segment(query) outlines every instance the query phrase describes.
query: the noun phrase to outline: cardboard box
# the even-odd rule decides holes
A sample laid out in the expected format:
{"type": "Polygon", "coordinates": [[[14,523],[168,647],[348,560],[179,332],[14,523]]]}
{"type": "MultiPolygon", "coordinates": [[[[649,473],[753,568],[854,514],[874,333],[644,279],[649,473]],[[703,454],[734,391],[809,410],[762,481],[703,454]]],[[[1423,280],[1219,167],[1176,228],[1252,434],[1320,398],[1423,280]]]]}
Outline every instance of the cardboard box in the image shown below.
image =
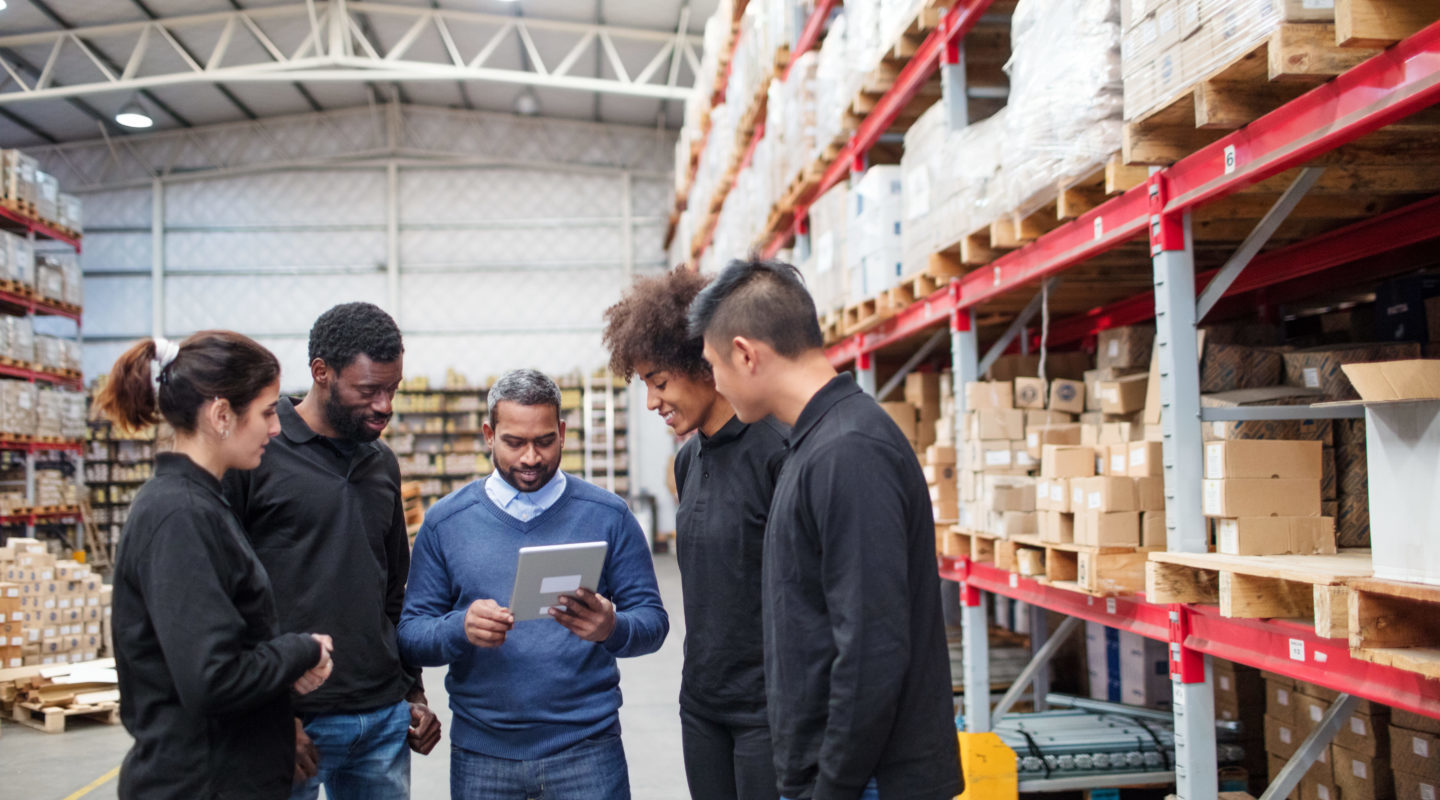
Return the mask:
{"type": "Polygon", "coordinates": [[[1393,775],[1396,791],[1396,800],[1436,800],[1440,795],[1440,779],[1428,778],[1413,774],[1396,770],[1393,775]]]}
{"type": "Polygon", "coordinates": [[[1331,752],[1336,786],[1345,800],[1380,800],[1390,797],[1394,792],[1393,776],[1387,753],[1383,756],[1369,756],[1352,751],[1337,745],[1332,745],[1331,752]]]}
{"type": "Polygon", "coordinates": [[[981,472],[999,469],[1006,470],[1011,468],[1013,461],[1013,453],[1011,441],[1004,439],[998,440],[972,440],[967,445],[967,467],[976,472],[981,472]]]}
{"type": "Polygon", "coordinates": [[[1085,385],[1083,381],[1057,379],[1051,381],[1049,396],[1049,410],[1077,414],[1082,413],[1086,410],[1085,405],[1085,385]]]}
{"type": "Polygon", "coordinates": [[[1392,342],[1315,348],[1284,353],[1285,384],[1319,390],[1328,398],[1336,400],[1356,399],[1359,395],[1342,369],[1343,365],[1419,358],[1421,354],[1420,344],[1412,342],[1392,342]]]}
{"type": "Polygon", "coordinates": [[[1284,360],[1282,354],[1275,350],[1212,342],[1206,337],[1202,339],[1201,370],[1201,393],[1213,393],[1274,386],[1280,383],[1283,374],[1284,360]]]}
{"type": "Polygon", "coordinates": [[[1135,511],[1106,512],[1084,511],[1075,513],[1073,534],[1075,544],[1094,546],[1138,546],[1140,541],[1140,513],[1135,511]]]}
{"type": "Polygon", "coordinates": [[[1096,477],[1075,479],[1071,481],[1073,501],[1074,489],[1079,488],[1084,492],[1084,507],[1075,509],[1077,513],[1081,511],[1094,512],[1140,511],[1135,480],[1123,477],[1103,477],[1096,477]]]}
{"type": "Polygon", "coordinates": [[[926,463],[934,465],[941,464],[953,465],[957,464],[957,454],[956,449],[952,446],[932,445],[926,449],[925,458],[926,463]]]}
{"type": "Polygon", "coordinates": [[[1103,445],[1126,444],[1135,441],[1145,441],[1145,426],[1141,423],[1126,421],[1121,422],[1106,422],[1100,426],[1097,443],[1103,445]]]}
{"type": "Polygon", "coordinates": [[[1153,325],[1136,325],[1102,330],[1098,335],[1098,344],[1096,358],[1096,366],[1100,369],[1148,369],[1155,333],[1153,325]]]}
{"type": "MultiPolygon", "coordinates": [[[[1266,755],[1269,780],[1272,784],[1287,763],[1287,759],[1268,753],[1266,755]]],[[[1278,800],[1302,800],[1300,793],[1300,789],[1298,786],[1291,793],[1284,798],[1278,800]]]]}
{"type": "Polygon", "coordinates": [[[1351,715],[1337,733],[1333,743],[1355,752],[1370,756],[1386,755],[1391,752],[1390,739],[1390,717],[1387,708],[1384,713],[1376,715],[1358,712],[1351,715]]]}
{"type": "Polygon", "coordinates": [[[1267,677],[1266,682],[1266,699],[1265,710],[1266,716],[1293,726],[1296,722],[1296,715],[1299,701],[1295,689],[1293,681],[1278,680],[1267,677]]]}
{"type": "Polygon", "coordinates": [[[1251,440],[1209,442],[1205,446],[1205,479],[1257,478],[1310,479],[1319,482],[1323,474],[1321,455],[1323,447],[1319,441],[1251,440]]]}
{"type": "Polygon", "coordinates": [[[1408,730],[1428,733],[1440,737],[1440,719],[1427,717],[1400,709],[1391,709],[1391,724],[1408,730]]]}
{"type": "Polygon", "coordinates": [[[1335,500],[1338,495],[1338,478],[1336,466],[1335,448],[1326,447],[1322,449],[1321,460],[1321,491],[1323,500],[1335,500]]]}
{"type": "Polygon", "coordinates": [[[1042,458],[1044,445],[1079,445],[1081,441],[1083,428],[1080,424],[1073,424],[1047,425],[1027,428],[1026,438],[1027,450],[1034,458],[1042,458]]]}
{"type": "Polygon", "coordinates": [[[1013,384],[1008,381],[978,381],[965,383],[966,411],[974,411],[982,409],[1004,409],[1013,408],[1013,384]]]}
{"type": "Polygon", "coordinates": [[[992,511],[1001,512],[1031,512],[1036,510],[1036,486],[1032,483],[1021,485],[999,485],[988,488],[989,506],[992,511]]]}
{"type": "Polygon", "coordinates": [[[1069,498],[1069,480],[1065,479],[1039,478],[1036,483],[1036,504],[1037,510],[1068,513],[1070,509],[1069,498]]]}
{"type": "Polygon", "coordinates": [[[1133,478],[1154,477],[1163,477],[1163,448],[1161,442],[1151,441],[1130,442],[1127,448],[1126,469],[1125,475],[1133,478]]]}
{"type": "Polygon", "coordinates": [[[917,439],[917,413],[914,406],[906,402],[884,402],[879,405],[891,418],[905,437],[912,440],[917,439]]]}
{"type": "Polygon", "coordinates": [[[1222,554],[1234,555],[1331,554],[1336,552],[1335,520],[1330,517],[1245,517],[1234,519],[1222,519],[1217,522],[1217,551],[1222,554]]]}
{"type": "Polygon", "coordinates": [[[1144,410],[1148,383],[1148,374],[1137,374],[1110,381],[1100,381],[1097,387],[1100,400],[1100,412],[1108,414],[1129,414],[1144,410]]]}
{"type": "Polygon", "coordinates": [[[1083,373],[1083,381],[1085,388],[1085,411],[1090,412],[1101,412],[1100,385],[1103,382],[1115,381],[1143,371],[1133,368],[1122,369],[1108,368],[1102,369],[1089,370],[1083,373]]]}
{"type": "Polygon", "coordinates": [[[1025,417],[1023,411],[1012,409],[980,409],[969,414],[969,439],[988,439],[1025,440],[1025,417]]]}
{"type": "Polygon", "coordinates": [[[956,481],[956,470],[954,464],[926,464],[922,468],[927,484],[948,483],[953,485],[956,481]]]}
{"type": "MultiPolygon", "coordinates": [[[[1331,420],[1283,420],[1277,421],[1210,422],[1202,427],[1206,440],[1258,439],[1309,440],[1331,443],[1332,438],[1331,420]]],[[[1326,400],[1318,391],[1288,386],[1201,395],[1201,407],[1230,408],[1287,405],[1306,405],[1326,400]]]]}
{"type": "Polygon", "coordinates": [[[1074,542],[1074,518],[1072,514],[1053,511],[1043,511],[1038,513],[1037,518],[1040,539],[1046,543],[1065,544],[1074,542]]]}
{"type": "Polygon", "coordinates": [[[1293,723],[1276,719],[1267,712],[1264,721],[1266,752],[1287,759],[1293,755],[1304,737],[1297,729],[1293,723]]]}
{"type": "Polygon", "coordinates": [[[1094,448],[1079,446],[1046,445],[1042,448],[1041,473],[1042,477],[1059,478],[1086,478],[1095,475],[1094,448]]]}
{"type": "Polygon", "coordinates": [[[1337,545],[1341,547],[1368,547],[1372,546],[1370,506],[1368,494],[1350,494],[1338,496],[1336,516],[1337,545]]]}
{"type": "Polygon", "coordinates": [[[939,373],[926,373],[912,372],[906,376],[904,388],[904,400],[918,408],[933,408],[938,412],[940,403],[942,382],[948,377],[939,373]]]}
{"type": "Polygon", "coordinates": [[[1139,510],[1143,512],[1164,512],[1166,503],[1164,483],[1163,478],[1157,477],[1131,478],[1135,485],[1136,502],[1139,510]]]}
{"type": "Polygon", "coordinates": [[[1168,536],[1166,522],[1166,514],[1162,511],[1147,511],[1142,513],[1141,520],[1141,537],[1140,546],[1145,547],[1166,548],[1168,536]]]}
{"type": "Polygon", "coordinates": [[[1389,749],[1391,765],[1395,772],[1403,772],[1433,781],[1440,781],[1440,737],[1433,733],[1412,730],[1392,725],[1388,726],[1389,749]]]}
{"type": "Polygon", "coordinates": [[[1102,451],[1105,455],[1105,465],[1103,470],[1097,469],[1097,472],[1108,476],[1125,477],[1128,473],[1128,459],[1129,443],[1125,444],[1114,444],[1106,446],[1102,451]]]}
{"type": "Polygon", "coordinates": [[[992,518],[991,533],[1001,537],[1036,534],[1038,530],[1037,512],[1006,511],[993,513],[992,518]]]}
{"type": "Polygon", "coordinates": [[[1228,518],[1270,516],[1319,516],[1321,511],[1319,481],[1309,479],[1207,479],[1202,482],[1203,512],[1207,517],[1228,518]]]}
{"type": "Polygon", "coordinates": [[[1333,764],[1327,748],[1321,751],[1316,760],[1302,777],[1299,786],[1301,800],[1342,800],[1334,781],[1333,764]]]}
{"type": "Polygon", "coordinates": [[[1045,382],[1037,378],[1015,378],[1014,383],[1014,407],[1022,409],[1044,409],[1046,400],[1046,387],[1045,382]]]}

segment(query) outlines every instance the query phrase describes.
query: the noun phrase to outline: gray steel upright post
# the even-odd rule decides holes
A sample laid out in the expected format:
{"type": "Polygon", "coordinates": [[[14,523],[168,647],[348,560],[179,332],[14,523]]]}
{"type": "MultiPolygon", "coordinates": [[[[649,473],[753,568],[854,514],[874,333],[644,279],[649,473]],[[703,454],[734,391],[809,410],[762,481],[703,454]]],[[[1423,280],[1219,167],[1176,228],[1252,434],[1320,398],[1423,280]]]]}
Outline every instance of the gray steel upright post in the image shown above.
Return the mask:
{"type": "Polygon", "coordinates": [[[877,395],[878,385],[878,379],[874,355],[870,353],[861,351],[856,358],[855,370],[857,383],[863,391],[873,397],[877,395]]]}
{"type": "MultiPolygon", "coordinates": [[[[991,719],[988,633],[989,619],[986,593],[963,584],[960,591],[961,608],[965,730],[974,733],[989,731],[991,719]]],[[[979,379],[979,351],[978,334],[973,313],[968,310],[958,310],[952,316],[952,365],[956,414],[956,443],[962,443],[964,430],[962,422],[965,411],[965,384],[979,379]]]]}
{"type": "MultiPolygon", "coordinates": [[[[1177,220],[1152,212],[1152,247],[1155,295],[1157,356],[1161,387],[1164,479],[1166,496],[1167,549],[1179,552],[1207,552],[1208,536],[1202,510],[1203,442],[1200,414],[1199,354],[1197,345],[1194,255],[1190,213],[1186,212],[1177,220]]],[[[1182,655],[1183,641],[1171,641],[1177,796],[1181,800],[1209,800],[1218,794],[1217,755],[1210,660],[1192,652],[1182,655]],[[1188,670],[1172,666],[1183,662],[1189,664],[1188,670]]],[[[1159,181],[1152,183],[1152,191],[1160,189],[1159,181]]],[[[1163,207],[1163,195],[1153,208],[1163,207]]]]}

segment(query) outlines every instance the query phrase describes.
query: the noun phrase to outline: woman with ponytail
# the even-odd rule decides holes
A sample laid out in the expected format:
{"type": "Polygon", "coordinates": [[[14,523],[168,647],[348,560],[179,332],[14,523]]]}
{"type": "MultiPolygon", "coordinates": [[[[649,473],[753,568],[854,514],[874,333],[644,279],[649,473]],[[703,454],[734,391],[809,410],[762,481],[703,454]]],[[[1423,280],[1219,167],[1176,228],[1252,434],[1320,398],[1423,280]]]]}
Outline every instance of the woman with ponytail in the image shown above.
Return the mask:
{"type": "Polygon", "coordinates": [[[101,412],[125,430],[138,430],[165,420],[176,430],[175,451],[156,455],[155,475],[136,496],[122,535],[114,579],[114,645],[122,697],[121,718],[135,741],[121,768],[120,798],[287,798],[295,775],[295,728],[290,692],[304,694],[319,688],[331,671],[329,636],[279,633],[270,582],[222,495],[220,480],[228,469],[255,469],[270,438],[280,432],[276,411],[280,368],[273,354],[247,337],[229,331],[205,331],[176,344],[162,339],[139,341],[119,358],[96,402],[101,412]]]}

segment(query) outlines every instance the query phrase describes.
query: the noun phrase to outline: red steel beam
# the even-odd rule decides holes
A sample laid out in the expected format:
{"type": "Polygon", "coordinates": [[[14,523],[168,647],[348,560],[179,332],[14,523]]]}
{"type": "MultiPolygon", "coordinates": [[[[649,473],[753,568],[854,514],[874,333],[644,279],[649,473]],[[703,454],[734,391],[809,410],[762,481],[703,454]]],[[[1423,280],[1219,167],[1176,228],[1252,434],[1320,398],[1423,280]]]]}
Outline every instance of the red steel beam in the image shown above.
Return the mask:
{"type": "Polygon", "coordinates": [[[798,56],[802,55],[818,45],[823,35],[826,23],[838,0],[818,0],[812,12],[801,31],[781,78],[782,81],[787,80],[798,56]]]}
{"type": "Polygon", "coordinates": [[[1142,596],[1099,598],[1051,587],[988,564],[973,563],[969,558],[940,558],[939,576],[968,586],[1161,641],[1170,641],[1170,611],[1183,615],[1188,634],[1182,644],[1195,651],[1277,673],[1431,717],[1440,718],[1440,683],[1412,673],[1351,658],[1347,639],[1327,639],[1316,636],[1313,627],[1289,621],[1223,618],[1215,606],[1150,604],[1142,596]]]}
{"type": "MultiPolygon", "coordinates": [[[[1440,101],[1440,23],[1435,23],[1334,79],[1161,171],[1168,199],[1164,212],[1168,216],[1226,195],[1305,162],[1440,101]],[[1233,167],[1227,174],[1226,151],[1234,147],[1233,167]]],[[[973,306],[1083,261],[1145,231],[1149,214],[1145,184],[1133,189],[967,277],[962,282],[961,307],[973,306]],[[1100,235],[1091,227],[1100,219],[1100,235]]]]}
{"type": "MultiPolygon", "coordinates": [[[[1257,256],[1223,296],[1232,297],[1304,278],[1376,255],[1396,250],[1440,237],[1440,195],[1373,218],[1355,223],[1308,240],[1257,256]]],[[[1107,328],[1139,323],[1154,318],[1154,293],[1145,292],[1084,314],[1051,322],[1047,343],[1053,346],[1076,342],[1107,328]]],[[[1197,289],[1205,287],[1219,270],[1211,270],[1197,275],[1197,289]]]]}
{"type": "Polygon", "coordinates": [[[62,242],[72,247],[78,254],[81,250],[81,243],[80,238],[70,236],[42,221],[26,217],[4,206],[0,206],[0,227],[6,227],[27,232],[33,232],[38,236],[62,242]]]}
{"type": "MultiPolygon", "coordinates": [[[[970,32],[994,0],[960,0],[948,10],[937,29],[931,32],[919,46],[897,76],[893,85],[880,99],[859,126],[849,141],[823,173],[817,187],[796,202],[795,216],[803,216],[812,201],[848,176],[857,157],[865,155],[893,125],[900,114],[939,67],[941,54],[947,45],[962,38],[970,32]]],[[[773,258],[791,237],[794,231],[787,230],[776,233],[762,251],[764,257],[773,258]]]]}

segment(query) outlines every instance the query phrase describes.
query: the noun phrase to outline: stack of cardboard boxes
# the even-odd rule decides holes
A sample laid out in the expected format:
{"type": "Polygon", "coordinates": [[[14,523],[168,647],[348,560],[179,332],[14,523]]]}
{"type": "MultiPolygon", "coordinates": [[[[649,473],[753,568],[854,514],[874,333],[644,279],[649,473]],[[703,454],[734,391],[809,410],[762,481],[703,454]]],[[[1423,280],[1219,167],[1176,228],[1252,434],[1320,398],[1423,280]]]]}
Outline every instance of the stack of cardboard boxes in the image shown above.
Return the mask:
{"type": "Polygon", "coordinates": [[[1334,518],[1322,516],[1322,445],[1319,441],[1236,440],[1208,442],[1205,448],[1202,512],[1215,521],[1217,548],[1221,553],[1239,555],[1308,554],[1336,552],[1334,518]]]}
{"type": "Polygon", "coordinates": [[[1146,638],[1132,632],[1115,629],[1093,622],[1087,622],[1085,635],[1088,678],[1091,698],[1099,700],[1168,710],[1172,705],[1173,691],[1169,673],[1168,649],[1165,642],[1146,638]]]}
{"type": "Polygon", "coordinates": [[[1212,683],[1216,721],[1239,723],[1240,730],[1237,734],[1226,739],[1227,743],[1238,745],[1244,750],[1244,759],[1240,764],[1248,773],[1250,788],[1258,798],[1267,784],[1268,764],[1264,735],[1265,729],[1266,687],[1264,678],[1260,670],[1215,658],[1211,658],[1212,683]]]}
{"type": "Polygon", "coordinates": [[[39,540],[11,537],[0,550],[0,608],[4,615],[0,628],[5,643],[0,649],[0,661],[4,667],[45,666],[97,660],[108,647],[112,591],[87,566],[73,561],[56,559],[39,540]]]}
{"type": "Polygon", "coordinates": [[[1402,800],[1434,798],[1440,785],[1440,720],[1434,719],[1396,709],[1391,712],[1388,732],[1390,760],[1396,796],[1402,800]]]}
{"type": "Polygon", "coordinates": [[[903,401],[881,403],[882,407],[907,437],[920,460],[930,491],[933,513],[936,524],[947,528],[957,520],[958,514],[953,383],[952,374],[948,371],[936,373],[912,373],[905,378],[903,401]]]}
{"type": "MultiPolygon", "coordinates": [[[[1302,778],[1299,787],[1291,796],[1292,800],[1384,800],[1395,797],[1396,778],[1391,761],[1391,709],[1362,699],[1353,715],[1342,724],[1333,741],[1302,778]]],[[[1264,726],[1270,778],[1274,778],[1306,737],[1314,730],[1338,695],[1335,691],[1265,672],[1266,697],[1264,726]]],[[[1424,719],[1406,714],[1406,723],[1424,719]]],[[[1418,792],[1407,796],[1420,797],[1418,792]]],[[[1426,722],[1433,728],[1434,720],[1426,722]]]]}

